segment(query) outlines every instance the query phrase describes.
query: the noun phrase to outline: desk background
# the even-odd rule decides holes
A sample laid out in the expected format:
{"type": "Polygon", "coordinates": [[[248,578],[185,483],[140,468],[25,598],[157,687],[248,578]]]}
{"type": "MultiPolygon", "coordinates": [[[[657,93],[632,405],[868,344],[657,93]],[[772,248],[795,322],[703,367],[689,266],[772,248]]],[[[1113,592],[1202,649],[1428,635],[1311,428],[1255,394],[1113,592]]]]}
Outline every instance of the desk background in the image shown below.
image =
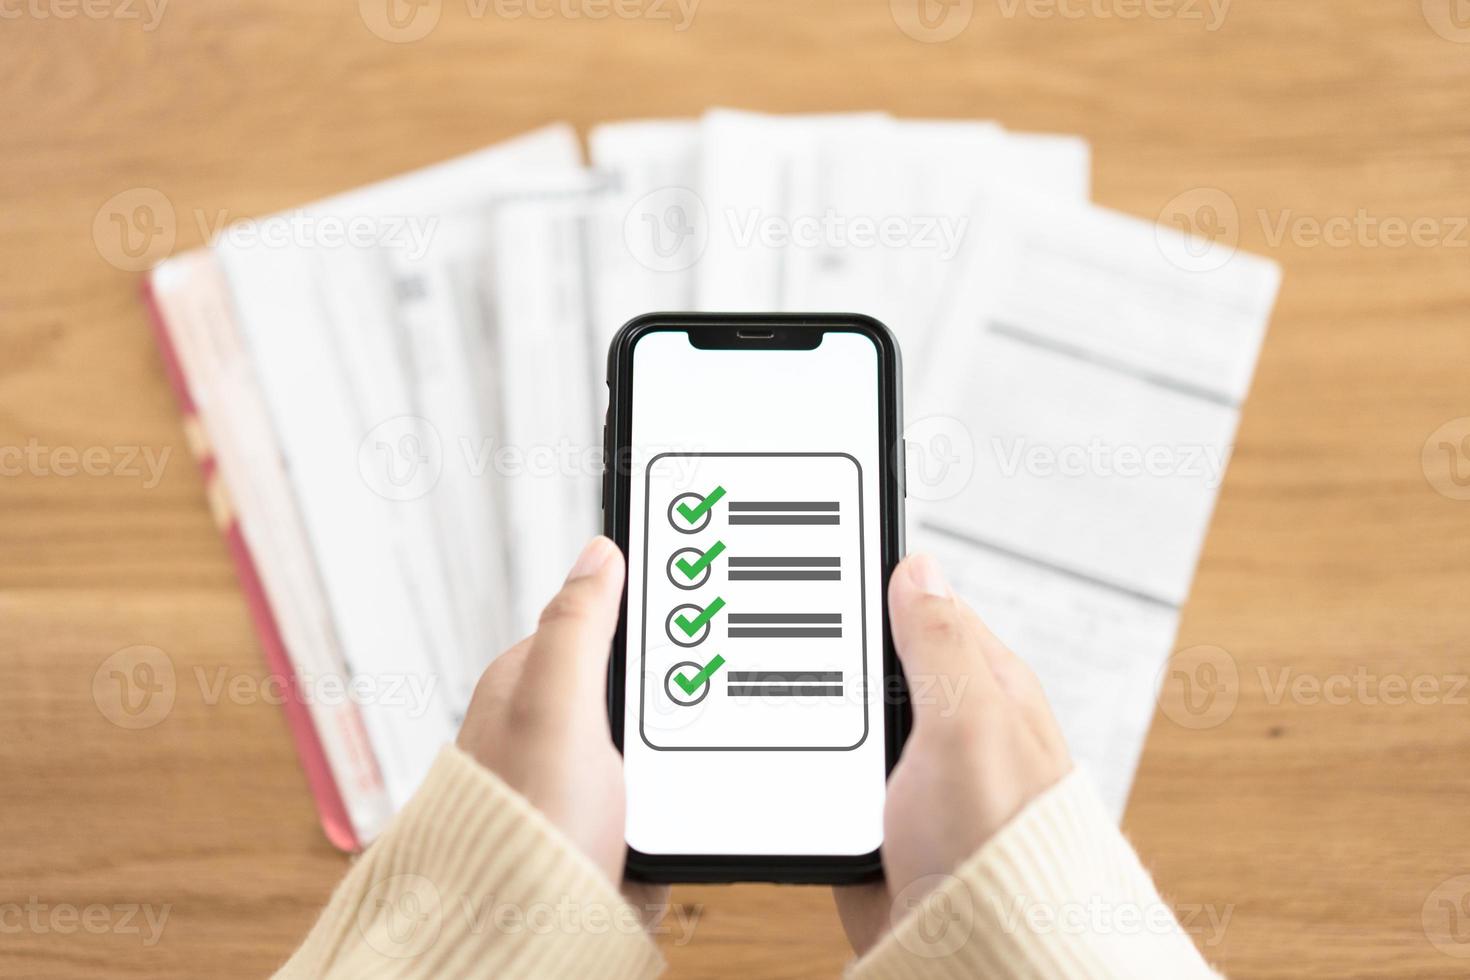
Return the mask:
{"type": "MultiPolygon", "coordinates": [[[[391,44],[369,32],[351,0],[171,2],[151,33],[138,20],[38,17],[15,1],[0,6],[0,446],[144,446],[173,454],[156,488],[126,476],[4,476],[0,496],[0,902],[172,904],[161,942],[145,949],[138,934],[0,934],[0,974],[35,977],[264,975],[291,950],[346,864],[323,840],[278,707],[182,698],[162,725],[129,733],[104,720],[90,698],[92,674],[111,652],[136,643],[164,648],[181,672],[264,674],[240,591],[206,501],[131,275],[105,262],[91,235],[98,207],[129,187],[164,191],[179,214],[178,250],[202,240],[193,214],[261,215],[475,148],[547,122],[693,114],[716,103],[772,111],[882,109],[908,116],[997,118],[1013,128],[1083,133],[1093,143],[1097,201],[1153,220],[1177,194],[1203,187],[1224,189],[1239,207],[1241,245],[1282,262],[1286,280],[1180,636],[1180,647],[1218,645],[1238,666],[1234,713],[1213,729],[1184,729],[1174,687],[1151,735],[1125,825],[1169,897],[1232,916],[1209,954],[1235,977],[1464,977],[1470,962],[1446,957],[1428,940],[1420,912],[1439,883],[1470,871],[1470,707],[1461,702],[1393,705],[1354,694],[1341,706],[1272,693],[1282,675],[1448,677],[1470,671],[1470,504],[1435,492],[1420,461],[1431,432],[1470,411],[1470,255],[1466,233],[1440,247],[1333,246],[1267,236],[1282,218],[1435,218],[1448,238],[1470,212],[1470,48],[1432,30],[1448,1],[1302,0],[1235,0],[1218,31],[1184,18],[1052,17],[1046,0],[978,0],[965,31],[944,44],[905,37],[883,0],[704,0],[684,33],[663,22],[469,18],[464,0],[445,0],[439,26],[419,43],[391,44]]],[[[668,951],[678,977],[793,977],[835,974],[848,954],[827,893],[812,888],[679,888],[676,899],[704,909],[692,943],[668,951]]],[[[1088,0],[1127,11],[1131,0],[1088,0]]]]}

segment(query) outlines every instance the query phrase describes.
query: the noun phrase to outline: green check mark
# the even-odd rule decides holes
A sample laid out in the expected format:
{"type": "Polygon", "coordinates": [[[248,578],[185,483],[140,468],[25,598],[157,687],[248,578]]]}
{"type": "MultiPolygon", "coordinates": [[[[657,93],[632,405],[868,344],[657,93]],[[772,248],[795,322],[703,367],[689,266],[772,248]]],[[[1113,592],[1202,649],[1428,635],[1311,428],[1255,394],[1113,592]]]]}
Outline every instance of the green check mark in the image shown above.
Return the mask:
{"type": "Polygon", "coordinates": [[[678,504],[676,509],[683,518],[690,524],[695,524],[725,495],[726,491],[722,486],[717,486],[702,498],[696,506],[692,507],[685,503],[678,504]]]}
{"type": "Polygon", "coordinates": [[[725,549],[723,542],[718,540],[692,563],[684,558],[677,559],[675,565],[691,582],[704,572],[725,549]]]}
{"type": "Polygon", "coordinates": [[[674,680],[687,695],[692,695],[701,687],[708,682],[725,662],[721,655],[716,654],[706,665],[697,672],[693,679],[687,679],[683,673],[675,675],[674,680]]]}
{"type": "Polygon", "coordinates": [[[675,617],[674,621],[687,636],[692,637],[707,625],[725,604],[722,598],[716,597],[690,621],[683,613],[675,617]]]}

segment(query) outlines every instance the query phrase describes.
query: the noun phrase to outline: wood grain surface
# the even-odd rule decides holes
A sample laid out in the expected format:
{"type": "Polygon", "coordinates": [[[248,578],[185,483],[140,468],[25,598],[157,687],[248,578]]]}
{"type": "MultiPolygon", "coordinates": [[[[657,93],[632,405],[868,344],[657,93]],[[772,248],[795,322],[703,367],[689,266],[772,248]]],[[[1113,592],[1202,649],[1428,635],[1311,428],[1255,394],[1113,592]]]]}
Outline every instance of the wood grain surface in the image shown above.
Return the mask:
{"type": "MultiPolygon", "coordinates": [[[[33,977],[266,975],[292,949],[347,862],[323,840],[278,707],[263,702],[210,704],[187,683],[165,722],[136,732],[110,724],[92,701],[92,677],[110,653],[138,643],[162,648],[184,678],[265,674],[232,568],[213,523],[137,294],[137,281],[93,227],[109,198],[144,187],[164,194],[175,213],[175,251],[199,244],[210,219],[264,214],[493,142],[549,121],[692,115],[713,104],[776,111],[879,109],[914,117],[993,117],[1014,128],[1083,133],[1093,144],[1096,200],[1151,220],[1215,191],[1233,204],[1241,246],[1281,262],[1285,282],[1179,639],[1186,670],[1166,683],[1125,825],[1171,900],[1201,912],[1195,937],[1232,977],[1449,977],[1470,975],[1470,904],[1450,919],[1470,875],[1470,708],[1456,680],[1470,672],[1470,534],[1469,447],[1470,417],[1470,128],[1470,19],[1461,0],[959,0],[919,22],[908,0],[701,0],[682,29],[678,6],[641,0],[642,17],[593,19],[598,0],[542,0],[550,18],[511,17],[518,5],[432,0],[419,13],[438,19],[418,41],[386,41],[378,0],[217,0],[150,8],[140,0],[0,0],[0,448],[0,666],[0,906],[107,907],[88,921],[0,914],[0,975],[33,977]],[[113,909],[168,906],[160,936],[113,909]],[[93,453],[94,474],[65,475],[68,448],[93,453]],[[126,457],[170,453],[156,482],[126,457]],[[1209,683],[1219,699],[1203,709],[1183,679],[1209,683]]],[[[701,911],[691,942],[665,940],[675,977],[833,976],[849,955],[828,894],[815,888],[680,888],[677,899],[701,911]]]]}

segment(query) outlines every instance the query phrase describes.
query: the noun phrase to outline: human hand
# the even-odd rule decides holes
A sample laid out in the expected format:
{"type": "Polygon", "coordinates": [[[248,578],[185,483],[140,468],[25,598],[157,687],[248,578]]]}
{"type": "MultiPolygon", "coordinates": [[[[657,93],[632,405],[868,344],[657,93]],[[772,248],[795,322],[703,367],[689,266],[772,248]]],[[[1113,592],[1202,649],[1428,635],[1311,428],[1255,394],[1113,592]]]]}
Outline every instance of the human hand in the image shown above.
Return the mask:
{"type": "Polygon", "coordinates": [[[1059,781],[1072,768],[1066,746],[1037,679],[1024,663],[995,637],[971,609],[953,596],[935,560],[923,555],[906,558],[892,574],[889,589],[889,612],[897,653],[911,685],[920,678],[949,680],[926,688],[952,694],[953,701],[931,698],[915,699],[912,731],[888,782],[884,817],[883,882],[833,889],[838,910],[850,942],[860,955],[942,879],[937,876],[951,873],[1033,799],[1059,781]]]}
{"type": "MultiPolygon", "coordinates": [[[[501,655],[488,667],[478,683],[457,740],[459,746],[521,794],[616,884],[622,882],[625,854],[625,791],[621,756],[611,740],[605,696],[608,658],[618,618],[626,564],[613,541],[597,536],[584,548],[559,592],[543,610],[536,632],[501,655]]],[[[647,887],[624,891],[637,904],[666,899],[668,889],[647,887]]]]}

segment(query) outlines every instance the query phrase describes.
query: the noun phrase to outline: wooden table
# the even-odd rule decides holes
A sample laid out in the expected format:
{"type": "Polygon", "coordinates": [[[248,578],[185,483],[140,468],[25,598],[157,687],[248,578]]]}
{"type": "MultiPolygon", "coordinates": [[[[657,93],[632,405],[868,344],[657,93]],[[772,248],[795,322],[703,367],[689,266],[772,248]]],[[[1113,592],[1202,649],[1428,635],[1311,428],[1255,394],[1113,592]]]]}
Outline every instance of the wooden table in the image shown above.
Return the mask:
{"type": "MultiPolygon", "coordinates": [[[[1470,709],[1456,681],[1470,671],[1470,509],[1447,467],[1470,473],[1470,449],[1420,451],[1442,424],[1470,414],[1470,182],[1470,21],[1452,19],[1454,0],[1235,0],[1220,23],[1202,0],[1154,0],[1152,16],[1135,0],[999,0],[937,9],[968,20],[923,22],[880,0],[703,0],[686,31],[660,19],[507,18],[450,0],[427,38],[400,44],[375,36],[353,1],[170,3],[155,24],[142,0],[94,0],[91,17],[63,0],[0,2],[0,447],[29,447],[63,470],[57,447],[107,448],[108,474],[63,476],[11,454],[0,491],[0,903],[109,907],[91,922],[0,920],[0,972],[16,976],[265,974],[289,952],[346,864],[323,840],[278,708],[181,698],[166,722],[140,732],[115,728],[93,706],[91,677],[108,654],[135,643],[164,648],[183,673],[265,674],[233,571],[215,528],[130,274],[113,267],[93,242],[93,219],[110,196],[139,186],[162,190],[179,214],[176,250],[202,240],[197,215],[257,216],[480,146],[547,122],[693,114],[719,103],[774,111],[880,109],[909,116],[996,118],[1015,128],[1082,133],[1093,143],[1097,201],[1153,220],[1181,193],[1217,188],[1237,206],[1241,245],[1282,262],[1286,280],[1178,644],[1223,648],[1231,710],[1196,728],[1180,681],[1167,684],[1125,825],[1170,897],[1230,917],[1221,937],[1201,918],[1200,942],[1233,977],[1464,977],[1470,962],[1441,953],[1458,875],[1470,873],[1470,709]],[[158,484],[130,472],[118,446],[173,453],[158,484]],[[114,904],[171,907],[158,942],[140,917],[129,931],[114,904]],[[1391,220],[1420,223],[1418,241],[1394,246],[1391,220]],[[1421,685],[1399,704],[1394,677],[1421,685]]],[[[815,888],[681,888],[678,899],[704,908],[692,943],[668,950],[676,976],[803,977],[835,973],[848,955],[827,894],[815,888]]]]}

